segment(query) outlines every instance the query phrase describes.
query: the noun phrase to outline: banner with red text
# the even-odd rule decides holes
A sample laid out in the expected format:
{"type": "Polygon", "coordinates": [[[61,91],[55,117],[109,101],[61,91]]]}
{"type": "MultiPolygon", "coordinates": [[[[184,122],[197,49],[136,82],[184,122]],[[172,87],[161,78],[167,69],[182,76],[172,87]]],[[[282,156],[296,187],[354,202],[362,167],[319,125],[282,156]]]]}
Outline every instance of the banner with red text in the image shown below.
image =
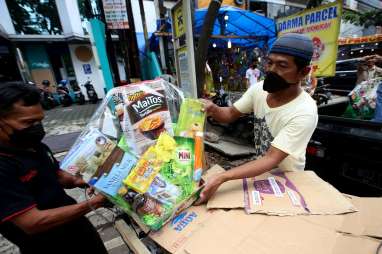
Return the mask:
{"type": "Polygon", "coordinates": [[[283,34],[292,32],[305,34],[311,37],[312,41],[313,41],[314,51],[312,62],[313,74],[316,76],[334,76],[337,56],[338,44],[338,39],[340,28],[342,9],[342,1],[339,1],[332,3],[315,8],[306,10],[290,16],[277,19],[276,23],[277,23],[278,36],[283,34]]]}

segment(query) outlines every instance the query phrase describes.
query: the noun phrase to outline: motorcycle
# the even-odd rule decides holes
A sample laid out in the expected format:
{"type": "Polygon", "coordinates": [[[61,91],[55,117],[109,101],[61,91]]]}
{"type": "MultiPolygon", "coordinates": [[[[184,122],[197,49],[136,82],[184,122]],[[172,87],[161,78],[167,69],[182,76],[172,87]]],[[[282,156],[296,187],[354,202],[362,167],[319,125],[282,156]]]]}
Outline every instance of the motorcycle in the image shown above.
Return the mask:
{"type": "Polygon", "coordinates": [[[330,87],[330,84],[325,84],[322,82],[318,82],[317,87],[316,87],[312,96],[312,97],[316,102],[317,106],[324,104],[328,104],[328,102],[331,98],[332,97],[332,93],[328,90],[328,87],[330,87]]]}
{"type": "Polygon", "coordinates": [[[90,80],[89,80],[83,85],[86,89],[88,98],[91,103],[95,104],[97,103],[99,99],[94,87],[92,84],[90,80]]]}
{"type": "Polygon", "coordinates": [[[72,81],[74,82],[71,84],[72,89],[74,93],[75,101],[77,104],[81,105],[85,104],[85,97],[76,81],[72,81]]]}
{"type": "Polygon", "coordinates": [[[60,100],[60,103],[65,107],[72,105],[73,101],[69,94],[69,90],[66,85],[67,85],[67,80],[61,80],[57,87],[57,92],[59,96],[60,100]]]}

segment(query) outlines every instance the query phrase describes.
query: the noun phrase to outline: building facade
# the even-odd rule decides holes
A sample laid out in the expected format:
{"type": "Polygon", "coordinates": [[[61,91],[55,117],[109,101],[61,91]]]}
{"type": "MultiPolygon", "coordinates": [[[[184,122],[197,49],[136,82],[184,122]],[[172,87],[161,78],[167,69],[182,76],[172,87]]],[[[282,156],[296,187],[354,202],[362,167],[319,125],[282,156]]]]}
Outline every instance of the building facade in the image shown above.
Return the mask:
{"type": "MultiPolygon", "coordinates": [[[[38,1],[16,0],[0,0],[0,56],[6,55],[9,63],[9,56],[13,56],[12,68],[17,73],[10,75],[9,70],[2,69],[0,75],[0,81],[10,81],[14,80],[33,81],[39,86],[43,80],[49,80],[54,91],[56,84],[62,80],[68,80],[81,85],[90,80],[94,86],[99,97],[103,98],[105,94],[103,75],[93,54],[86,25],[86,19],[84,13],[83,0],[44,0],[38,1]]],[[[123,60],[119,60],[121,80],[125,77],[123,65],[123,60]]],[[[0,66],[4,65],[3,60],[3,56],[0,60],[0,66]]],[[[86,97],[86,88],[81,88],[86,97]]]]}

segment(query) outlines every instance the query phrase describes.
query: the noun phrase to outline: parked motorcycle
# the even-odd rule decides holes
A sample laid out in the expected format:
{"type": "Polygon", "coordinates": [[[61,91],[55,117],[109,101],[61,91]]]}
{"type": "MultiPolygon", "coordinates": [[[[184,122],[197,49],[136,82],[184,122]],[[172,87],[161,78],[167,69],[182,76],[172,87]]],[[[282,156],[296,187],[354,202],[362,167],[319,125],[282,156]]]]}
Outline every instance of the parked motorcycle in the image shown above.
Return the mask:
{"type": "Polygon", "coordinates": [[[212,99],[212,102],[220,107],[225,107],[229,106],[229,100],[228,95],[224,90],[222,87],[221,89],[217,90],[216,89],[215,95],[210,98],[211,101],[212,99]]]}
{"type": "MultiPolygon", "coordinates": [[[[44,109],[47,110],[51,109],[57,106],[58,105],[56,100],[55,100],[53,95],[50,91],[49,89],[50,85],[50,81],[48,80],[43,80],[42,83],[42,88],[38,89],[40,90],[40,97],[41,95],[40,102],[41,104],[44,109]]],[[[31,83],[35,85],[33,82],[29,82],[30,85],[31,83]]]]}
{"type": "Polygon", "coordinates": [[[81,90],[80,86],[78,85],[76,81],[72,81],[74,82],[71,85],[71,87],[74,93],[75,101],[77,104],[81,105],[85,104],[85,97],[81,90]]]}
{"type": "Polygon", "coordinates": [[[94,87],[89,79],[83,86],[86,88],[88,99],[91,103],[95,104],[97,103],[99,99],[94,87]]]}
{"type": "Polygon", "coordinates": [[[330,99],[331,99],[332,95],[332,94],[328,89],[329,86],[330,88],[330,84],[325,84],[321,81],[319,79],[319,81],[316,88],[315,89],[313,94],[312,97],[316,102],[317,106],[324,104],[327,104],[330,99]]]}
{"type": "Polygon", "coordinates": [[[61,80],[57,87],[57,92],[59,96],[60,99],[60,103],[65,107],[69,106],[73,104],[73,101],[69,94],[69,90],[67,86],[67,80],[61,80]]]}

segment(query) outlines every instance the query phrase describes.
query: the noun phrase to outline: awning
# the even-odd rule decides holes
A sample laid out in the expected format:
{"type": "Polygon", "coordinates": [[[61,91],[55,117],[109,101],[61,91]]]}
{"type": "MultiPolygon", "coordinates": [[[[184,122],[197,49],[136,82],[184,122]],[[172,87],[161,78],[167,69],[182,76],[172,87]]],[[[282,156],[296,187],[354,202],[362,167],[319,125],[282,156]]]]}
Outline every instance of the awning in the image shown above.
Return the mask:
{"type": "MultiPolygon", "coordinates": [[[[277,36],[276,31],[276,24],[273,20],[252,12],[231,6],[224,6],[219,9],[219,13],[214,25],[212,35],[210,41],[220,47],[226,48],[229,40],[230,40],[233,46],[246,47],[258,47],[263,48],[266,44],[268,48],[273,44],[277,36]]],[[[195,10],[194,29],[197,37],[201,32],[205,16],[207,12],[207,8],[202,9],[195,10]]]]}

